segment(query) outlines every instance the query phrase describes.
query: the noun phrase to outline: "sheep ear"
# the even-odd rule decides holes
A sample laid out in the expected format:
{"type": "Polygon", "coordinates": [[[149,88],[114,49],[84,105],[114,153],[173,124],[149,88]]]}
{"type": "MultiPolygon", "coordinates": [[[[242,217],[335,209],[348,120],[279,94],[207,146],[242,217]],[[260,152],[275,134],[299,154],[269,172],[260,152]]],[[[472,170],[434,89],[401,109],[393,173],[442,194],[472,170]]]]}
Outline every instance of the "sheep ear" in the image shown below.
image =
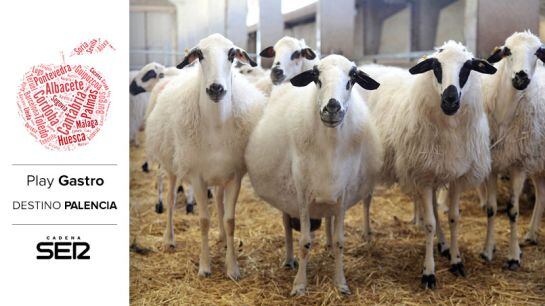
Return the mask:
{"type": "Polygon", "coordinates": [[[137,84],[135,80],[133,80],[130,85],[130,90],[129,90],[131,95],[135,96],[141,93],[145,92],[145,89],[137,84]]]}
{"type": "Polygon", "coordinates": [[[349,74],[352,80],[352,81],[356,83],[363,88],[369,90],[373,90],[377,89],[380,85],[380,84],[364,72],[360,70],[355,67],[353,67],[349,74]]]}
{"type": "Polygon", "coordinates": [[[269,46],[261,51],[259,55],[262,57],[269,58],[273,58],[275,55],[275,51],[273,47],[271,46],[269,46]]]}
{"type": "Polygon", "coordinates": [[[314,51],[310,48],[303,48],[301,51],[301,55],[307,59],[310,60],[312,60],[316,58],[316,55],[314,51]]]}
{"type": "Polygon", "coordinates": [[[488,57],[487,61],[492,64],[498,62],[506,56],[510,54],[509,49],[506,47],[495,47],[490,56],[488,57]]]}
{"type": "Polygon", "coordinates": [[[487,74],[494,74],[497,70],[496,68],[486,61],[481,59],[474,58],[470,61],[471,65],[471,70],[482,73],[487,74]]]}
{"type": "Polygon", "coordinates": [[[541,61],[545,63],[545,47],[541,46],[543,47],[541,47],[537,50],[535,54],[541,61]]]}
{"type": "Polygon", "coordinates": [[[248,64],[253,67],[257,67],[257,63],[250,58],[250,57],[245,50],[238,48],[236,48],[235,51],[235,56],[237,60],[243,63],[248,64]]]}
{"type": "Polygon", "coordinates": [[[432,57],[422,61],[411,68],[409,70],[410,73],[414,75],[415,74],[420,74],[428,71],[433,69],[437,63],[437,59],[436,59],[432,57]]]}
{"type": "Polygon", "coordinates": [[[308,85],[310,83],[317,80],[318,75],[317,74],[317,69],[311,69],[303,72],[290,79],[290,83],[294,86],[299,87],[304,87],[308,85]]]}
{"type": "Polygon", "coordinates": [[[198,59],[201,60],[203,59],[202,51],[198,48],[193,48],[184,58],[182,62],[176,66],[176,68],[181,69],[182,69],[186,66],[192,63],[196,60],[198,59]]]}
{"type": "Polygon", "coordinates": [[[142,82],[146,82],[151,79],[157,78],[157,74],[154,70],[150,70],[146,72],[142,78],[141,77],[142,82]]]}

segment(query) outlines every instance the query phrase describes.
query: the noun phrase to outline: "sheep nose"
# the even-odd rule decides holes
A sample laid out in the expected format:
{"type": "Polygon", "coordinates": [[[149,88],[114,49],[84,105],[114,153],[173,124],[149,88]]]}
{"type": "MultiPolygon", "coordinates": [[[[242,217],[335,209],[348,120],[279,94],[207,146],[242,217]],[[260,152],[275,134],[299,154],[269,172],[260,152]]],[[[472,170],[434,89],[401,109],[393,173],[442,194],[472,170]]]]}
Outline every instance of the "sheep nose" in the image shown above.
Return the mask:
{"type": "Polygon", "coordinates": [[[221,94],[224,90],[223,86],[221,84],[213,83],[209,86],[209,90],[212,95],[216,95],[217,96],[221,94]]]}
{"type": "Polygon", "coordinates": [[[328,103],[325,108],[328,113],[330,113],[330,114],[339,112],[341,110],[341,106],[339,102],[335,99],[333,99],[333,98],[329,100],[328,103]]]}
{"type": "Polygon", "coordinates": [[[512,84],[515,89],[520,90],[524,90],[529,85],[530,81],[526,72],[522,71],[520,71],[516,73],[514,78],[512,80],[512,84]]]}
{"type": "Polygon", "coordinates": [[[441,107],[444,113],[448,115],[452,115],[456,113],[460,106],[460,96],[458,92],[458,89],[453,85],[449,85],[444,91],[442,95],[441,102],[441,107]]]}

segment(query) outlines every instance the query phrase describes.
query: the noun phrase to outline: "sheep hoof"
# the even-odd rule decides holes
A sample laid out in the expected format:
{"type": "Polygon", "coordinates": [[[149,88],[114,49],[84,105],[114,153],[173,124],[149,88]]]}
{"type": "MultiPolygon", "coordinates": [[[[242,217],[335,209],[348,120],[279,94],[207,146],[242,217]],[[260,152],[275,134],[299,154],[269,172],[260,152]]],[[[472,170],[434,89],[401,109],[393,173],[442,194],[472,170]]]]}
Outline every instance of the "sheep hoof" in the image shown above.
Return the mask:
{"type": "Polygon", "coordinates": [[[142,166],[142,171],[145,173],[149,173],[149,167],[148,162],[144,162],[144,164],[142,166]]]}
{"type": "Polygon", "coordinates": [[[516,271],[521,267],[520,262],[521,261],[512,259],[507,261],[504,267],[512,271],[516,271]]]}
{"type": "Polygon", "coordinates": [[[444,243],[438,243],[437,246],[438,251],[441,256],[447,258],[449,261],[451,258],[450,252],[449,248],[442,249],[444,248],[444,243]]]}
{"type": "Polygon", "coordinates": [[[435,289],[436,287],[436,279],[434,274],[427,275],[423,274],[425,275],[422,275],[421,283],[424,289],[435,289]]]}
{"type": "Polygon", "coordinates": [[[158,200],[160,201],[155,205],[155,211],[157,214],[161,214],[164,212],[164,208],[163,205],[162,200],[158,200]]]}
{"type": "Polygon", "coordinates": [[[307,287],[303,284],[298,284],[300,285],[294,285],[294,286],[290,294],[290,296],[294,297],[295,296],[303,296],[305,293],[305,287],[307,287]]]}
{"type": "Polygon", "coordinates": [[[537,239],[528,238],[527,237],[524,241],[523,245],[526,246],[534,246],[538,245],[538,243],[537,239]]]}
{"type": "Polygon", "coordinates": [[[339,291],[342,295],[350,295],[351,293],[351,292],[347,284],[341,284],[337,286],[337,287],[339,291]]]}
{"type": "Polygon", "coordinates": [[[213,196],[212,192],[209,188],[207,194],[208,199],[212,199],[213,197],[213,196]]]}
{"type": "Polygon", "coordinates": [[[298,267],[298,263],[296,259],[286,259],[284,262],[283,266],[292,270],[294,270],[298,267]]]}
{"type": "Polygon", "coordinates": [[[228,271],[227,273],[227,277],[234,281],[238,281],[240,278],[240,271],[237,265],[234,269],[231,269],[234,271],[228,271]]]}
{"type": "Polygon", "coordinates": [[[462,262],[458,262],[460,263],[452,264],[450,269],[448,270],[456,276],[460,276],[464,277],[466,276],[463,263],[462,262]]]}
{"type": "Polygon", "coordinates": [[[199,269],[198,275],[202,277],[209,277],[211,276],[211,272],[208,270],[203,270],[199,269]]]}
{"type": "Polygon", "coordinates": [[[485,262],[490,263],[492,262],[492,256],[487,255],[485,252],[481,252],[480,255],[480,256],[485,262]]]}
{"type": "Polygon", "coordinates": [[[184,189],[182,185],[179,185],[177,191],[177,193],[184,193],[184,189]]]}
{"type": "Polygon", "coordinates": [[[194,209],[195,203],[187,203],[186,206],[186,214],[192,214],[194,213],[194,209]]]}

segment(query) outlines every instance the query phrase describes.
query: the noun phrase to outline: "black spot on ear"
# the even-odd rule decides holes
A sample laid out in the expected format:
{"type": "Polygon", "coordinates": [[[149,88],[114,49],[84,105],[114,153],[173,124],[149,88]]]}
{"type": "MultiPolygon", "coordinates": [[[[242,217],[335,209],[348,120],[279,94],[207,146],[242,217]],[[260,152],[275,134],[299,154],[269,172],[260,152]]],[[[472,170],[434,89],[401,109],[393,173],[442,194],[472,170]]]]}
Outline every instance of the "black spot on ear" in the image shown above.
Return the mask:
{"type": "Polygon", "coordinates": [[[316,54],[314,52],[311,48],[305,48],[301,50],[301,55],[306,58],[306,59],[311,60],[316,58],[316,54]]]}
{"type": "Polygon", "coordinates": [[[545,62],[545,46],[544,48],[543,46],[539,48],[535,53],[536,56],[543,62],[545,62]]]}
{"type": "Polygon", "coordinates": [[[290,79],[290,83],[294,86],[298,87],[302,87],[306,86],[310,83],[312,82],[316,82],[318,86],[321,86],[317,83],[321,82],[318,79],[319,75],[319,71],[315,65],[314,68],[303,72],[290,79]]]}
{"type": "Polygon", "coordinates": [[[378,88],[381,85],[373,79],[368,75],[356,67],[352,67],[350,71],[349,72],[349,78],[350,76],[352,82],[358,83],[358,85],[365,89],[369,90],[373,90],[378,88]]]}
{"type": "Polygon", "coordinates": [[[259,55],[266,58],[273,58],[275,55],[275,51],[273,47],[271,46],[269,46],[261,51],[259,55]]]}
{"type": "Polygon", "coordinates": [[[509,48],[504,46],[505,47],[496,47],[492,52],[492,53],[487,60],[490,63],[494,63],[498,62],[505,57],[510,56],[511,54],[511,52],[509,48]]]}
{"type": "Polygon", "coordinates": [[[488,62],[484,60],[475,58],[474,57],[471,61],[470,59],[470,64],[471,70],[473,70],[480,73],[489,74],[493,74],[498,70],[488,62]]]}
{"type": "Polygon", "coordinates": [[[200,62],[203,58],[203,55],[201,50],[197,48],[193,48],[184,58],[182,62],[176,66],[178,69],[182,69],[186,66],[192,63],[196,60],[199,59],[200,62]]]}
{"type": "Polygon", "coordinates": [[[130,90],[129,90],[131,95],[135,96],[141,93],[146,92],[146,90],[142,87],[137,84],[135,80],[133,80],[130,85],[130,90]]]}
{"type": "Polygon", "coordinates": [[[230,48],[228,52],[228,59],[230,62],[234,62],[233,61],[236,55],[236,52],[234,48],[230,48]]]}
{"type": "Polygon", "coordinates": [[[142,82],[146,82],[151,79],[157,78],[157,73],[153,70],[149,70],[151,71],[147,71],[142,78],[141,77],[142,82]]]}
{"type": "Polygon", "coordinates": [[[440,62],[435,58],[431,57],[422,61],[411,68],[409,70],[410,73],[414,75],[415,74],[420,74],[426,72],[430,70],[433,70],[435,76],[438,82],[441,83],[442,81],[442,70],[440,62]]]}

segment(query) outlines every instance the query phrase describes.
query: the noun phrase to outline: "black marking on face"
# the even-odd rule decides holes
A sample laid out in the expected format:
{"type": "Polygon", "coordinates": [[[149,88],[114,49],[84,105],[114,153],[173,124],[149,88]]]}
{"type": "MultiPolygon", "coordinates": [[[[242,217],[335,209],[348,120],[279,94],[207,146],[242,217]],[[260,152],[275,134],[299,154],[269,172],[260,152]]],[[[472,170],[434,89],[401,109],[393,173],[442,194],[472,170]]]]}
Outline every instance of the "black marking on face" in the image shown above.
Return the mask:
{"type": "Polygon", "coordinates": [[[146,92],[146,90],[142,87],[137,84],[135,80],[133,80],[130,85],[130,94],[134,96],[135,96],[141,93],[146,92]]]}
{"type": "Polygon", "coordinates": [[[470,73],[471,71],[471,61],[469,60],[465,62],[460,71],[459,76],[459,83],[461,88],[463,88],[463,87],[467,81],[470,73]]]}
{"type": "Polygon", "coordinates": [[[300,58],[301,54],[300,51],[297,51],[293,52],[290,58],[291,60],[295,60],[300,58]]]}
{"type": "Polygon", "coordinates": [[[149,70],[151,71],[146,72],[142,78],[142,82],[145,82],[151,79],[157,78],[157,73],[153,70],[149,70]]]}

